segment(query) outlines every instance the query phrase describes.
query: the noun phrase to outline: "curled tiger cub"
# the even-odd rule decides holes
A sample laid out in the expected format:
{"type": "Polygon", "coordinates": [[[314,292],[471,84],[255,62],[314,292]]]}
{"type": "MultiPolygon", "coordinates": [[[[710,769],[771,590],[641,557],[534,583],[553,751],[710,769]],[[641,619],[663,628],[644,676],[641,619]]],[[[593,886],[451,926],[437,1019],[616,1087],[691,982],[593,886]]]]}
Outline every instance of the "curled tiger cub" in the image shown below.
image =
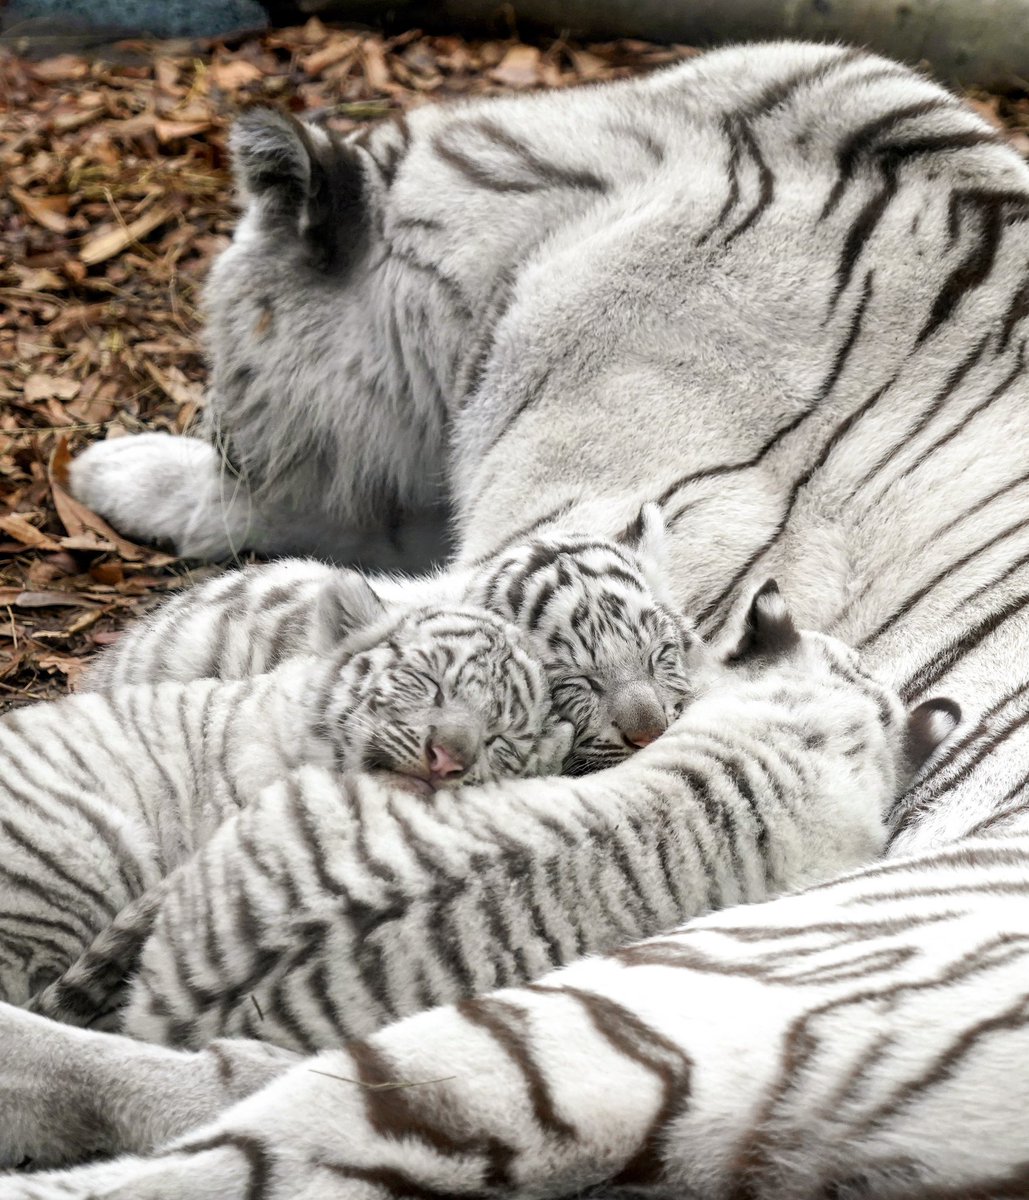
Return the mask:
{"type": "MultiPolygon", "coordinates": [[[[558,771],[571,746],[570,729],[554,715],[545,676],[516,629],[480,609],[431,607],[389,617],[379,604],[379,618],[324,658],[297,657],[269,674],[238,682],[209,680],[117,689],[108,695],[88,694],[20,709],[0,719],[0,811],[0,998],[18,1003],[60,974],[127,903],[141,896],[198,849],[228,817],[248,805],[265,786],[302,765],[378,774],[391,784],[427,797],[438,789],[520,775],[558,771]]],[[[349,587],[361,586],[366,612],[379,602],[357,576],[349,587]]]]}
{"type": "MultiPolygon", "coordinates": [[[[123,921],[118,942],[101,938],[103,952],[144,944],[120,1029],[146,1042],[199,1049],[218,1036],[254,1038],[303,1054],[367,1036],[398,1017],[528,981],[583,955],[613,952],[628,940],[656,934],[703,910],[758,899],[835,875],[879,854],[890,808],[957,721],[957,707],[945,700],[923,702],[909,713],[895,693],[872,677],[852,650],[834,639],[797,630],[774,583],[755,593],[743,632],[717,682],[655,743],[620,765],[576,781],[573,791],[563,781],[511,781],[437,795],[430,806],[396,794],[386,802],[372,780],[334,778],[312,767],[266,790],[252,806],[226,822],[192,860],[175,874],[136,930],[123,921]]],[[[133,1096],[132,1137],[91,1145],[41,1144],[42,1128],[54,1128],[53,1109],[32,1135],[26,1125],[62,1088],[61,1073],[46,1079],[27,1106],[20,1086],[6,1105],[0,1092],[1,1145],[9,1162],[20,1154],[51,1163],[75,1154],[149,1150],[158,1139],[182,1132],[167,1114],[184,1111],[194,1075],[189,1067],[169,1094],[145,1097],[130,1077],[139,1052],[123,1054],[118,1040],[82,1043],[63,1033],[73,1065],[78,1044],[94,1047],[112,1084],[121,1071],[133,1096]]],[[[33,1007],[53,1015],[83,1017],[81,998],[95,982],[126,977],[100,955],[88,955],[33,1007]]],[[[111,1130],[102,1090],[80,1125],[111,1130]]],[[[8,1014],[7,1030],[39,1028],[8,1014]]],[[[195,1113],[213,1102],[206,1091],[193,1099],[195,1113]]]]}

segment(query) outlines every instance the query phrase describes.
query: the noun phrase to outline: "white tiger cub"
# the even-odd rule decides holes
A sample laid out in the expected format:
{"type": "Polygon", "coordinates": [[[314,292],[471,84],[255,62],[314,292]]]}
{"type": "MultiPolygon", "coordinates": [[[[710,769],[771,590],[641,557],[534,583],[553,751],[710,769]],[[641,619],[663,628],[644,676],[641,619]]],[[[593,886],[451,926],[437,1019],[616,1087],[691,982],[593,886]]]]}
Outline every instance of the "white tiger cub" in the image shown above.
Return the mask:
{"type": "Polygon", "coordinates": [[[564,769],[574,775],[615,762],[657,737],[705,683],[706,650],[667,596],[663,520],[658,507],[649,503],[618,540],[569,531],[555,531],[518,540],[481,564],[449,570],[427,580],[411,581],[379,577],[367,584],[359,574],[308,560],[292,559],[230,573],[172,599],[127,632],[90,668],[83,687],[104,691],[120,685],[211,677],[240,678],[271,668],[293,654],[328,654],[339,641],[373,618],[376,604],[469,603],[493,612],[521,630],[546,671],[557,713],[574,728],[574,751],[564,769]]]}
{"type": "MultiPolygon", "coordinates": [[[[628,940],[660,932],[705,909],[758,899],[853,868],[882,850],[887,812],[958,718],[950,701],[927,701],[908,713],[896,693],[870,676],[852,649],[824,635],[797,632],[773,583],[755,594],[744,633],[718,682],[659,740],[628,762],[576,782],[514,781],[436,795],[430,805],[396,794],[387,803],[373,780],[342,780],[310,768],[268,789],[256,803],[227,822],[165,889],[122,1020],[122,1030],[147,1042],[200,1048],[217,1036],[249,1037],[305,1053],[371,1034],[392,1019],[531,979],[585,954],[613,951],[628,940]]],[[[147,1095],[146,1052],[55,1030],[56,1046],[67,1050],[63,1068],[0,1098],[0,1150],[8,1163],[23,1154],[50,1163],[78,1155],[149,1149],[163,1137],[175,1136],[219,1099],[191,1066],[147,1095]],[[84,1107],[66,1122],[64,1091],[84,1107]],[[42,1131],[62,1130],[49,1145],[40,1141],[42,1131]]],[[[0,1037],[38,1028],[7,1013],[0,1020],[0,1037]]],[[[245,1048],[266,1075],[286,1061],[245,1048]]]]}
{"type": "MultiPolygon", "coordinates": [[[[558,770],[571,743],[567,726],[554,718],[545,676],[515,628],[477,609],[433,607],[387,617],[379,605],[380,619],[344,642],[331,657],[293,659],[274,672],[239,682],[200,681],[116,690],[108,696],[80,695],[11,712],[0,720],[0,933],[0,997],[20,1003],[64,970],[125,905],[148,890],[204,843],[225,819],[247,805],[263,787],[301,765],[384,774],[390,783],[424,795],[464,782],[479,783],[507,776],[558,770]]],[[[366,594],[360,601],[368,612],[378,601],[356,576],[366,594]]]]}

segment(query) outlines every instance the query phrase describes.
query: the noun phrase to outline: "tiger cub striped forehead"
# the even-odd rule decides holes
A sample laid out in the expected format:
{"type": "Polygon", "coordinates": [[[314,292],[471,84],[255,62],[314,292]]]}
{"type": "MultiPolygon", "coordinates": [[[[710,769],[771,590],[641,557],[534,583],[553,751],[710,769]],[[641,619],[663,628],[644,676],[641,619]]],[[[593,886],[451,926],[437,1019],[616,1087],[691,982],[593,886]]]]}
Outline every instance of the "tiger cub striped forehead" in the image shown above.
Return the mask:
{"type": "Polygon", "coordinates": [[[682,616],[663,601],[662,527],[659,514],[648,505],[632,527],[634,544],[575,533],[545,534],[504,550],[471,581],[466,598],[497,613],[523,630],[548,674],[556,709],[575,730],[575,755],[568,768],[580,772],[616,762],[657,737],[696,692],[707,663],[706,652],[682,616]]]}
{"type": "Polygon", "coordinates": [[[336,744],[336,760],[342,769],[384,771],[402,778],[416,790],[428,790],[507,777],[559,772],[571,739],[554,713],[549,686],[540,663],[529,652],[519,631],[496,615],[469,607],[430,607],[412,611],[360,631],[345,642],[321,705],[323,726],[336,744]]]}
{"type": "MultiPolygon", "coordinates": [[[[385,644],[389,655],[378,681],[380,688],[390,682],[416,682],[421,671],[430,670],[445,680],[452,690],[452,702],[465,706],[473,700],[493,723],[505,715],[524,724],[533,722],[550,701],[545,676],[529,653],[517,631],[491,614],[470,609],[437,608],[406,615],[394,629],[385,644]]],[[[445,693],[441,690],[434,694],[434,707],[443,705],[445,693]]],[[[370,655],[363,658],[370,666],[370,655]]]]}

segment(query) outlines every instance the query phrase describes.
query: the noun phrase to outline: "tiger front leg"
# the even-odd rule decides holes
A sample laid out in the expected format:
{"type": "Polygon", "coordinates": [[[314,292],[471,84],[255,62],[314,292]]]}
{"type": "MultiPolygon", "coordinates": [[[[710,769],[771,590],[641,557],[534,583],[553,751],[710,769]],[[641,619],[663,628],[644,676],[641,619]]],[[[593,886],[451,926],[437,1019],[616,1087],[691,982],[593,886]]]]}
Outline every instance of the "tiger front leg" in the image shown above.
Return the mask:
{"type": "Polygon", "coordinates": [[[256,545],[262,540],[254,504],[245,484],[227,473],[215,447],[203,440],[160,433],[150,433],[101,441],[92,445],[70,465],[71,489],[77,498],[127,536],[143,541],[170,544],[182,556],[217,559],[256,545]]]}

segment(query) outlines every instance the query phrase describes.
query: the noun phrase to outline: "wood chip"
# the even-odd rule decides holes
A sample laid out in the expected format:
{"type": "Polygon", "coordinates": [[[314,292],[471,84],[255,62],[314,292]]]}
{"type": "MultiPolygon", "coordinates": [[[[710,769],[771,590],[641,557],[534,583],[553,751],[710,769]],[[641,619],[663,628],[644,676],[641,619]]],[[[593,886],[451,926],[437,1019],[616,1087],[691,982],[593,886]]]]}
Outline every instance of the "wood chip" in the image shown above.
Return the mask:
{"type": "Polygon", "coordinates": [[[499,64],[489,72],[490,79],[509,87],[520,88],[535,86],[541,82],[541,53],[538,48],[525,45],[515,45],[508,50],[499,64]]]}
{"type": "Polygon", "coordinates": [[[24,609],[31,609],[57,607],[93,607],[97,602],[81,593],[52,591],[40,592],[31,592],[25,591],[14,596],[10,602],[15,608],[24,609]]]}
{"type": "Polygon", "coordinates": [[[164,143],[195,136],[210,129],[211,123],[210,119],[186,120],[172,120],[154,119],[153,128],[160,142],[164,143]]]}
{"type": "Polygon", "coordinates": [[[177,215],[180,210],[179,206],[167,204],[153,207],[130,224],[98,232],[84,241],[79,252],[80,260],[88,265],[95,265],[108,260],[177,215]]]}
{"type": "Polygon", "coordinates": [[[209,78],[215,85],[223,90],[232,91],[262,79],[264,74],[259,67],[245,60],[220,60],[211,64],[208,69],[209,78]]]}
{"type": "Polygon", "coordinates": [[[54,233],[63,234],[69,230],[70,222],[65,214],[68,207],[68,198],[63,196],[47,197],[43,198],[30,194],[20,187],[12,183],[7,187],[11,195],[30,219],[54,233]]]}

